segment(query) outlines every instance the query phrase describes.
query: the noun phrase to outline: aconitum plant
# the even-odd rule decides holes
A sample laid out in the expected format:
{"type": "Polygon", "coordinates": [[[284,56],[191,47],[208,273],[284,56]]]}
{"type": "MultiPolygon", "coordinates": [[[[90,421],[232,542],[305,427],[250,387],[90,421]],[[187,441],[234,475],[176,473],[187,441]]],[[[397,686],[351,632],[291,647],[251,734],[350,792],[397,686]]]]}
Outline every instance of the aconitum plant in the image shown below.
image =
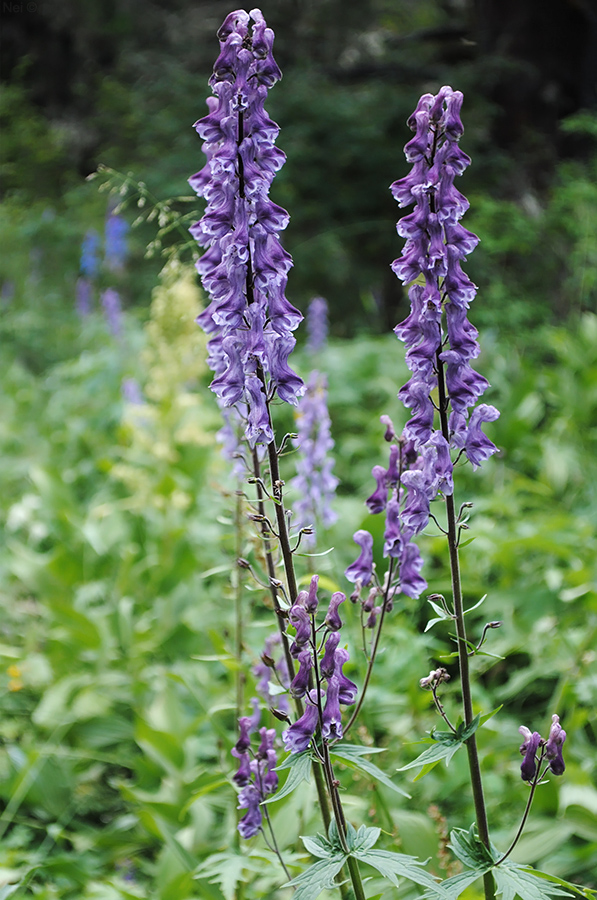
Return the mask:
{"type": "MultiPolygon", "coordinates": [[[[422,97],[407,124],[415,134],[404,150],[413,170],[391,188],[400,205],[415,207],[398,222],[398,233],[407,243],[392,269],[408,287],[411,313],[394,331],[405,346],[410,379],[397,393],[409,413],[401,430],[384,414],[385,459],[373,467],[374,487],[365,502],[370,514],[384,516],[382,545],[376,549],[374,535],[361,527],[353,535],[360,552],[344,573],[352,593],[313,572],[296,551],[310,528],[287,507],[280,459],[296,436],[276,437],[273,399],[296,405],[306,388],[288,362],[302,316],[285,297],[291,259],[279,240],[289,215],[269,199],[270,185],[286,157],[275,145],[279,129],[264,110],[267,93],[281,76],[273,55],[273,35],[259,10],[230,12],[219,31],[220,53],[214,67],[207,115],[196,123],[208,162],[189,182],[206,203],[204,216],[191,230],[204,252],[196,265],[210,302],[197,320],[207,332],[209,360],[215,375],[211,385],[225,414],[227,446],[247,487],[235,494],[257,532],[252,559],[238,557],[233,580],[236,592],[237,718],[241,736],[231,742],[236,767],[229,780],[238,790],[238,831],[243,840],[264,840],[277,859],[298,900],[315,900],[324,889],[338,891],[345,900],[370,897],[367,874],[372,868],[396,888],[400,878],[414,883],[426,899],[453,900],[480,879],[486,896],[546,900],[579,888],[512,862],[510,856],[523,831],[536,790],[547,775],[562,776],[565,733],[555,713],[547,739],[522,724],[522,778],[529,786],[528,802],[512,845],[500,851],[493,843],[475,734],[484,720],[473,709],[473,663],[490,630],[502,624],[489,621],[475,641],[467,636],[459,560],[460,540],[471,503],[456,503],[458,467],[469,464],[476,470],[497,451],[481,426],[498,418],[498,409],[480,400],[489,384],[472,366],[480,351],[477,332],[467,316],[477,289],[461,267],[478,238],[460,224],[469,204],[454,183],[471,161],[460,147],[462,94],[447,86],[422,97]],[[433,732],[424,753],[401,769],[427,769],[459,752],[467,757],[475,823],[452,831],[450,845],[463,871],[442,881],[422,860],[383,848],[381,829],[350,821],[343,804],[341,765],[350,765],[401,794],[401,787],[367,758],[377,750],[356,725],[376,677],[375,665],[386,629],[426,592],[425,561],[415,540],[428,527],[445,538],[451,571],[451,593],[427,597],[436,615],[427,628],[444,619],[454,626],[459,677],[436,665],[417,685],[430,693],[444,730],[433,732]],[[278,838],[270,810],[313,774],[324,834],[302,838],[314,861],[304,868],[278,838]],[[258,658],[249,659],[241,576],[252,579],[252,592],[263,591],[276,623],[258,658]],[[244,715],[243,684],[254,678],[253,715],[244,715]],[[351,634],[356,609],[361,633],[351,634]]],[[[310,398],[311,381],[304,402],[314,423],[325,418],[323,395],[310,398]]],[[[320,348],[326,312],[319,304],[317,326],[310,326],[309,349],[320,348]]],[[[316,449],[303,434],[302,449],[314,459],[316,449]]],[[[406,694],[411,686],[395,684],[395,693],[406,694]]],[[[329,432],[321,451],[330,452],[329,432]]]]}

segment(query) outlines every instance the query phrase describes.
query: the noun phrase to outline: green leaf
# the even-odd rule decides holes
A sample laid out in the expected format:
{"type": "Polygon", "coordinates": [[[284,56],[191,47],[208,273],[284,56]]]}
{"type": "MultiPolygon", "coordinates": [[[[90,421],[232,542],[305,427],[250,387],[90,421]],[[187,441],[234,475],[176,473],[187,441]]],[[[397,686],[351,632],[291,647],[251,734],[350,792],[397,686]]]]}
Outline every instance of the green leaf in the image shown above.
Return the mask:
{"type": "Polygon", "coordinates": [[[335,887],[335,877],[341,869],[345,860],[345,855],[337,853],[333,858],[319,860],[293,880],[284,886],[292,886],[297,888],[292,900],[315,900],[323,890],[335,887]]]}
{"type": "Polygon", "coordinates": [[[205,878],[212,884],[217,883],[220,887],[226,900],[234,900],[237,886],[246,882],[246,877],[244,873],[250,871],[258,873],[263,870],[263,860],[253,860],[247,856],[230,852],[220,852],[212,855],[199,865],[192,878],[205,878]]]}
{"type": "MultiPolygon", "coordinates": [[[[404,771],[412,768],[434,766],[444,758],[448,765],[456,751],[462,746],[463,741],[455,738],[449,743],[438,742],[434,741],[433,745],[429,747],[414,760],[400,768],[396,771],[404,771]]],[[[423,775],[417,776],[416,780],[423,775]]],[[[428,767],[426,771],[431,771],[428,767]]]]}
{"type": "Polygon", "coordinates": [[[374,752],[381,752],[381,749],[340,744],[330,748],[330,754],[334,757],[340,759],[351,767],[361,770],[401,795],[410,798],[409,794],[397,786],[385,773],[369,760],[362,758],[365,753],[374,752]]]}
{"type": "Polygon", "coordinates": [[[492,867],[495,861],[489,851],[478,837],[475,826],[473,824],[468,831],[461,829],[453,829],[450,834],[450,847],[459,860],[469,868],[474,870],[477,876],[481,875],[492,867]]]}
{"type": "Polygon", "coordinates": [[[333,857],[336,853],[336,848],[322,835],[318,834],[314,837],[300,836],[307,851],[313,856],[324,859],[333,857]]]}
{"type": "Polygon", "coordinates": [[[262,802],[267,803],[274,802],[286,796],[296,789],[301,783],[305,781],[309,782],[312,765],[312,761],[309,750],[298,753],[289,755],[284,762],[276,767],[276,771],[282,770],[288,768],[290,772],[283,787],[272,796],[262,802]]]}
{"type": "MultiPolygon", "coordinates": [[[[464,611],[464,615],[465,615],[480,607],[483,603],[487,597],[486,593],[478,602],[468,609],[464,611]]],[[[470,543],[470,540],[464,543],[459,546],[465,546],[466,543],[470,543]]]]}
{"type": "Polygon", "coordinates": [[[358,850],[362,852],[371,849],[377,841],[381,832],[381,829],[377,827],[368,827],[364,825],[361,825],[356,833],[353,845],[351,849],[354,851],[358,850]]]}
{"type": "Polygon", "coordinates": [[[503,900],[512,900],[516,895],[523,900],[553,900],[554,896],[571,897],[570,892],[558,886],[559,880],[544,873],[539,873],[529,867],[526,867],[507,861],[493,870],[497,884],[498,892],[502,894],[503,900]]]}
{"type": "Polygon", "coordinates": [[[479,724],[482,726],[502,709],[503,703],[499,706],[488,713],[482,714],[480,717],[479,724]]]}
{"type": "Polygon", "coordinates": [[[431,900],[440,896],[448,896],[450,900],[455,900],[471,885],[481,876],[480,874],[469,870],[458,874],[443,881],[440,886],[434,885],[431,889],[426,891],[421,900],[431,900]],[[441,894],[438,888],[441,887],[441,894]]]}
{"type": "Polygon", "coordinates": [[[398,875],[424,887],[432,889],[447,900],[447,896],[444,892],[442,885],[437,883],[431,874],[426,871],[424,867],[425,863],[414,857],[382,850],[370,849],[366,850],[356,850],[352,853],[357,859],[368,864],[377,870],[395,886],[399,886],[398,875]]]}

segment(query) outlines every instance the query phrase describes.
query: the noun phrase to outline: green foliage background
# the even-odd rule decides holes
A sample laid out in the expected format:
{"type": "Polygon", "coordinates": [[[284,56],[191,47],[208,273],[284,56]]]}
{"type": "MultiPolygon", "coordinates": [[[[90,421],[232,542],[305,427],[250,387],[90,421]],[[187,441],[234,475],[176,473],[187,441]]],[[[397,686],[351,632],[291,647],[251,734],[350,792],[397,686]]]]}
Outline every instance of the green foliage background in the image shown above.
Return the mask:
{"type": "MultiPolygon", "coordinates": [[[[69,86],[77,115],[68,123],[39,104],[25,60],[0,95],[2,141],[0,391],[1,628],[0,639],[0,895],[48,900],[229,900],[241,880],[245,899],[289,897],[275,859],[258,839],[241,847],[233,837],[236,819],[230,750],[235,737],[237,663],[233,655],[237,495],[216,439],[221,419],[208,388],[204,339],[193,321],[202,303],[183,226],[197,215],[197,204],[185,202],[185,178],[202,164],[198,138],[188,126],[201,113],[215,40],[170,56],[157,46],[155,6],[136,26],[125,9],[113,17],[96,15],[102,4],[62,5],[56,15],[70,21],[89,64],[69,86]],[[95,286],[95,312],[83,322],[74,310],[81,240],[90,226],[102,233],[108,195],[83,177],[89,158],[133,174],[113,181],[133,228],[126,270],[116,279],[103,269],[95,286]],[[122,337],[111,336],[99,310],[99,290],[117,286],[126,305],[122,337]],[[144,404],[129,403],[122,393],[127,378],[142,386],[144,404]],[[102,70],[100,49],[118,36],[120,52],[102,70]]],[[[458,500],[472,500],[471,541],[462,552],[467,603],[489,596],[470,623],[474,635],[488,619],[503,621],[487,645],[500,658],[478,657],[475,702],[483,712],[504,706],[479,732],[494,843],[507,847],[527,798],[518,770],[519,724],[544,732],[557,710],[568,733],[566,775],[539,789],[531,822],[514,858],[594,887],[597,864],[597,315],[597,201],[594,114],[580,112],[560,122],[561,134],[581,139],[585,153],[551,158],[541,185],[519,174],[521,164],[490,141],[497,112],[483,91],[491,73],[465,57],[452,65],[426,44],[385,50],[391,77],[341,78],[334,63],[354,51],[364,66],[373,52],[355,38],[360,23],[347,15],[337,33],[325,32],[326,12],[315,5],[292,33],[282,4],[271,8],[286,76],[272,93],[269,111],[283,127],[280,142],[290,159],[277,180],[274,199],[292,212],[287,244],[295,258],[289,297],[303,308],[314,292],[330,297],[333,338],[316,365],[328,374],[339,489],[337,526],[319,537],[318,551],[335,546],[333,554],[300,561],[303,579],[316,567],[329,588],[347,589],[342,570],[355,557],[351,534],[362,526],[380,536],[384,525],[364,512],[372,465],[385,462],[380,413],[405,421],[395,393],[406,377],[402,348],[390,332],[406,306],[387,264],[400,252],[388,182],[404,174],[405,120],[420,92],[448,81],[466,92],[464,147],[475,160],[462,188],[472,202],[465,224],[482,238],[467,267],[480,289],[471,317],[482,332],[481,368],[492,384],[491,400],[503,413],[490,431],[501,452],[479,472],[458,471],[458,500]],[[311,37],[321,27],[328,37],[315,47],[311,37]]],[[[418,680],[453,649],[447,627],[423,631],[432,610],[407,598],[392,613],[358,738],[387,749],[375,760],[412,798],[408,800],[348,767],[340,771],[348,816],[383,828],[383,847],[430,858],[433,871],[445,875],[457,865],[446,846],[446,830],[473,821],[461,756],[413,784],[411,773],[395,773],[421,751],[417,743],[437,722],[418,680]]],[[[298,836],[320,831],[310,786],[271,805],[276,832],[294,875],[308,860],[298,836]]],[[[245,697],[253,694],[251,670],[274,623],[262,591],[243,582],[245,697]]],[[[393,34],[446,25],[446,6],[379,3],[371,21],[393,34]]],[[[448,592],[449,578],[444,542],[430,530],[421,542],[431,592],[448,592]]],[[[354,680],[361,678],[358,623],[353,608],[346,609],[354,680]]],[[[259,547],[242,513],[241,554],[259,563],[259,547]]],[[[304,377],[311,366],[300,334],[295,364],[304,377]]],[[[369,896],[395,897],[397,892],[372,878],[369,896]]],[[[278,409],[280,434],[293,429],[292,412],[278,409]]],[[[292,456],[283,459],[287,482],[294,471],[292,456]]],[[[456,715],[456,698],[447,691],[446,702],[456,715]]]]}

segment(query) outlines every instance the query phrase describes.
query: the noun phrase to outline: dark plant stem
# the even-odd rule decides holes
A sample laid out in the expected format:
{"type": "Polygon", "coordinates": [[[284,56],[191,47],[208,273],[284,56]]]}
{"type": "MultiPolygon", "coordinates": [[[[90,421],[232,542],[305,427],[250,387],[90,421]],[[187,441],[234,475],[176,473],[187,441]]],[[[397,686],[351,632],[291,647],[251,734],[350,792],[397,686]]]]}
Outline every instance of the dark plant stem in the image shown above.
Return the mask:
{"type": "MultiPolygon", "coordinates": [[[[447,523],[447,538],[449,550],[454,618],[456,624],[460,677],[465,726],[470,726],[473,721],[473,709],[469,659],[469,648],[467,642],[458,549],[457,516],[453,494],[445,496],[447,523]]],[[[466,740],[470,776],[479,838],[491,854],[488,822],[476,738],[474,733],[466,740]]],[[[442,434],[449,445],[448,400],[445,381],[444,366],[438,349],[436,357],[438,376],[439,410],[442,434]]],[[[493,875],[489,871],[483,875],[485,900],[495,900],[495,889],[493,875]]]]}
{"type": "Polygon", "coordinates": [[[540,775],[539,772],[545,755],[542,753],[537,766],[537,775],[532,783],[524,813],[518,830],[510,846],[504,855],[497,861],[496,866],[501,864],[511,854],[522,835],[531,807],[537,785],[541,782],[546,773],[548,766],[540,775]]]}
{"type": "MultiPolygon", "coordinates": [[[[266,805],[263,805],[263,810],[268,826],[271,837],[272,844],[271,848],[278,858],[283,869],[288,879],[291,880],[291,874],[287,868],[280,851],[276,840],[275,835],[267,807],[266,805]]],[[[268,842],[264,835],[264,839],[268,842]]]]}
{"type": "Polygon", "coordinates": [[[352,713],[348,723],[344,730],[344,737],[345,737],[357,718],[363,705],[365,697],[372,673],[378,649],[385,616],[387,603],[395,560],[391,558],[387,578],[387,585],[383,597],[384,600],[376,633],[373,646],[361,692],[356,706],[352,713]]]}
{"type": "MultiPolygon", "coordinates": [[[[244,695],[245,675],[241,662],[243,651],[243,630],[242,607],[243,581],[240,568],[238,566],[234,573],[235,626],[235,653],[238,664],[238,670],[236,680],[236,709],[237,719],[243,714],[244,704],[244,695]]],[[[236,495],[235,516],[235,550],[237,559],[241,558],[242,550],[243,498],[241,491],[237,491],[236,495]]]]}
{"type": "MultiPolygon", "coordinates": [[[[335,779],[327,741],[323,737],[322,733],[323,719],[323,712],[321,698],[321,681],[317,653],[317,639],[314,614],[311,618],[312,638],[312,646],[314,657],[315,687],[319,720],[319,733],[321,737],[321,746],[320,755],[322,760],[326,783],[331,801],[338,833],[343,851],[349,855],[349,850],[346,838],[347,830],[346,822],[339,792],[339,782],[335,779]]],[[[355,900],[365,900],[365,896],[357,860],[347,854],[347,864],[354,892],[355,900]]],[[[340,885],[341,891],[346,885],[340,885]]],[[[343,896],[347,895],[343,891],[343,896]]]]}

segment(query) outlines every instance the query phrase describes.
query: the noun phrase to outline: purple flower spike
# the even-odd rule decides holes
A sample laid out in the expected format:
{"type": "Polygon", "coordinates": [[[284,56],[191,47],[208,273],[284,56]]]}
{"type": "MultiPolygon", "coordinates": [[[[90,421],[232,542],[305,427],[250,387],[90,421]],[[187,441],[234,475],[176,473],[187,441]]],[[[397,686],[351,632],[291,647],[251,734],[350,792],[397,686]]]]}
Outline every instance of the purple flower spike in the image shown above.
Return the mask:
{"type": "Polygon", "coordinates": [[[128,253],[127,236],[129,229],[129,225],[121,216],[111,212],[108,216],[105,227],[105,258],[108,269],[113,272],[118,272],[123,269],[128,253]]]}
{"type": "Polygon", "coordinates": [[[284,743],[285,749],[291,753],[297,753],[302,752],[307,749],[318,725],[319,714],[316,699],[316,693],[314,690],[309,693],[309,698],[304,713],[298,720],[282,733],[282,739],[284,743]]]}
{"type": "Polygon", "coordinates": [[[549,766],[552,773],[558,776],[563,774],[565,770],[565,764],[563,759],[562,750],[563,745],[566,738],[566,733],[562,728],[560,724],[558,715],[552,715],[552,723],[546,745],[546,756],[549,761],[549,766]]]}
{"type": "Polygon", "coordinates": [[[89,229],[86,233],[81,246],[80,271],[84,278],[93,281],[97,276],[99,271],[100,261],[99,257],[100,241],[98,233],[93,229],[89,229]]]}
{"type": "Polygon", "coordinates": [[[339,615],[338,610],[339,605],[347,599],[344,593],[337,591],[332,594],[327,614],[325,619],[325,623],[328,629],[332,631],[339,631],[343,625],[339,615]]]}
{"type": "Polygon", "coordinates": [[[355,562],[350,565],[345,571],[345,577],[352,583],[360,583],[362,587],[367,585],[371,582],[373,575],[373,538],[371,534],[362,528],[353,535],[353,539],[362,549],[361,553],[355,562]]]}
{"type": "Polygon", "coordinates": [[[306,320],[308,337],[307,344],[307,349],[311,354],[315,354],[321,351],[325,346],[327,340],[328,330],[328,306],[326,300],[321,297],[316,297],[311,300],[308,308],[306,320]]]}
{"type": "MultiPolygon", "coordinates": [[[[454,186],[455,177],[462,174],[471,161],[457,144],[463,132],[460,112],[463,98],[461,93],[444,85],[436,95],[424,94],[407,124],[416,134],[405,146],[406,159],[414,165],[409,174],[392,185],[391,191],[402,207],[414,204],[414,210],[399,221],[397,230],[406,240],[402,256],[392,264],[392,269],[409,288],[411,313],[394,331],[406,346],[406,360],[413,377],[399,391],[399,397],[412,412],[403,434],[421,450],[434,438],[435,398],[444,388],[450,408],[450,447],[465,454],[475,468],[496,449],[480,430],[480,421],[492,421],[487,412],[474,411],[469,419],[469,413],[488,386],[488,382],[471,367],[470,362],[479,355],[477,331],[467,318],[467,310],[476,293],[476,287],[461,269],[461,263],[478,243],[478,238],[459,223],[468,207],[468,201],[454,186]]],[[[435,483],[435,491],[423,490],[431,501],[440,489],[445,495],[451,492],[451,475],[435,483]]],[[[448,472],[447,449],[436,445],[438,467],[448,472]]]]}
{"type": "MultiPolygon", "coordinates": [[[[293,515],[292,524],[300,528],[311,526],[318,520],[327,528],[336,521],[337,517],[332,505],[338,480],[333,474],[334,460],[331,454],[335,444],[331,436],[331,424],[327,404],[327,381],[324,375],[313,370],[309,379],[305,395],[300,399],[296,414],[298,437],[292,442],[299,451],[296,457],[296,475],[291,484],[298,498],[293,504],[293,515]]],[[[314,533],[303,537],[309,547],[315,543],[314,533]]]]}
{"type": "Polygon", "coordinates": [[[521,776],[524,781],[532,781],[535,777],[537,766],[536,753],[541,741],[541,737],[539,733],[535,732],[531,733],[529,729],[525,726],[520,726],[519,731],[523,736],[524,740],[520,748],[520,752],[525,756],[521,765],[521,776]]]}
{"type": "Polygon", "coordinates": [[[216,375],[212,386],[226,407],[239,403],[247,421],[245,434],[251,446],[274,440],[266,404],[276,393],[283,401],[296,404],[305,387],[287,363],[295,342],[292,333],[303,318],[285,297],[287,274],[293,262],[280,243],[279,232],[288,225],[288,213],[269,199],[271,182],[286,158],[275,145],[279,129],[263,108],[269,89],[282,75],[272,55],[274,35],[257,8],[248,13],[240,9],[228,15],[218,34],[221,49],[209,82],[215,96],[208,100],[208,114],[195,124],[207,161],[203,169],[189,180],[194,190],[207,201],[203,218],[189,230],[206,252],[196,264],[210,302],[198,320],[209,336],[207,358],[216,375]],[[233,342],[235,359],[229,355],[226,341],[233,342]],[[230,365],[222,358],[222,349],[230,356],[230,365]]]}
{"type": "Polygon", "coordinates": [[[261,793],[254,784],[250,783],[243,787],[239,794],[239,798],[238,809],[248,809],[247,813],[241,819],[238,825],[238,829],[241,835],[244,839],[248,839],[254,836],[260,831],[262,823],[262,814],[260,809],[261,797],[261,793]]]}

